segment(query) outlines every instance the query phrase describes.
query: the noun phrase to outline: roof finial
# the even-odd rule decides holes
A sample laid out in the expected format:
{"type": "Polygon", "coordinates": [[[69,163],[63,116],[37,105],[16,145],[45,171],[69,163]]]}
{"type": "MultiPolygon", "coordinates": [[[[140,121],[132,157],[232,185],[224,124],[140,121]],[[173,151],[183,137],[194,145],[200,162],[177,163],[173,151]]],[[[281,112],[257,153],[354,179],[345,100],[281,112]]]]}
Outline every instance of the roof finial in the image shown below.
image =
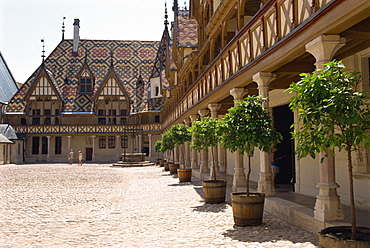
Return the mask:
{"type": "Polygon", "coordinates": [[[62,41],[64,41],[64,37],[65,27],[64,19],[65,21],[66,17],[63,17],[62,30],[62,41]]]}
{"type": "Polygon", "coordinates": [[[166,0],[165,3],[165,19],[164,24],[167,29],[167,25],[169,24],[168,20],[167,7],[166,0]]]}
{"type": "Polygon", "coordinates": [[[44,62],[45,54],[45,48],[44,50],[45,46],[44,43],[45,45],[44,39],[45,38],[41,39],[42,45],[42,49],[43,47],[42,52],[42,56],[41,54],[42,60],[42,62],[44,62]]]}

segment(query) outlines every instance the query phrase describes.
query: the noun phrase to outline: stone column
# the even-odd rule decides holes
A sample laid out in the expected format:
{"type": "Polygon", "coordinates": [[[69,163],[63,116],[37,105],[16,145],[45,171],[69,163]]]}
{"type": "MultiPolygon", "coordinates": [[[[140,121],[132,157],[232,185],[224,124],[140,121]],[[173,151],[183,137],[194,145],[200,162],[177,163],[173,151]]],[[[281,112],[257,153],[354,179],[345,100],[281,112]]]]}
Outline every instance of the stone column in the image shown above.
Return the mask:
{"type": "MultiPolygon", "coordinates": [[[[201,179],[203,179],[203,173],[207,173],[209,172],[208,163],[208,149],[204,149],[200,151],[200,167],[201,179]]],[[[198,114],[200,115],[201,120],[202,120],[209,114],[209,110],[207,109],[203,109],[205,110],[198,110],[198,114]]]]}
{"type": "Polygon", "coordinates": [[[116,151],[116,156],[119,160],[120,156],[120,145],[119,147],[120,136],[118,135],[116,135],[116,149],[117,153],[116,151]]]}
{"type": "MultiPolygon", "coordinates": [[[[191,163],[190,156],[190,142],[185,142],[184,146],[185,150],[185,151],[184,168],[186,169],[190,168],[190,161],[191,163]]],[[[187,117],[184,121],[184,124],[188,126],[192,125],[191,124],[191,120],[188,118],[187,117]]]]}
{"type": "MultiPolygon", "coordinates": [[[[218,155],[219,167],[219,171],[222,172],[226,172],[226,149],[221,146],[223,145],[219,144],[218,147],[218,155]]],[[[223,119],[224,115],[218,115],[219,120],[220,119],[223,119]]]]}
{"type": "Polygon", "coordinates": [[[73,136],[67,136],[68,142],[67,141],[68,147],[67,153],[69,154],[69,152],[71,148],[71,137],[73,136]]]}
{"type": "Polygon", "coordinates": [[[141,153],[142,151],[142,135],[138,135],[137,138],[138,143],[137,148],[138,146],[138,151],[136,152],[141,153]]]}
{"type": "MultiPolygon", "coordinates": [[[[191,149],[191,168],[194,169],[199,169],[198,158],[198,154],[196,150],[195,149],[191,149]]],[[[199,116],[196,113],[195,115],[191,115],[189,116],[192,124],[197,120],[199,116]]],[[[194,139],[194,135],[192,135],[192,142],[194,139]]]]}
{"type": "Polygon", "coordinates": [[[152,157],[152,152],[153,148],[152,143],[152,134],[148,134],[149,140],[149,151],[148,156],[151,157],[152,157]]]}
{"type": "MultiPolygon", "coordinates": [[[[275,196],[275,189],[273,188],[272,181],[271,165],[270,158],[270,153],[260,151],[260,177],[258,183],[258,187],[257,192],[263,193],[267,196],[275,196]]],[[[253,81],[257,83],[258,87],[258,91],[259,95],[265,98],[269,97],[269,86],[270,82],[276,79],[276,75],[270,72],[257,72],[253,77],[253,81]]],[[[264,107],[269,108],[269,100],[264,103],[264,107]]]]}
{"type": "Polygon", "coordinates": [[[91,138],[92,136],[92,151],[93,149],[92,154],[92,161],[94,161],[95,155],[95,141],[96,135],[92,135],[91,138]]]}
{"type": "MultiPolygon", "coordinates": [[[[210,158],[209,157],[210,163],[210,174],[211,178],[217,178],[217,176],[219,173],[219,168],[218,151],[218,147],[214,147],[216,148],[209,148],[214,150],[214,154],[210,153],[214,156],[210,158]],[[214,167],[212,163],[216,163],[214,165],[214,167]]],[[[221,104],[217,103],[211,103],[207,105],[210,110],[210,113],[212,118],[217,118],[217,112],[218,110],[221,106],[221,104]]]]}
{"type": "MultiPolygon", "coordinates": [[[[243,160],[243,155],[239,155],[239,150],[238,150],[234,153],[235,155],[235,163],[233,181],[232,192],[237,192],[239,187],[246,187],[246,175],[244,171],[243,160]]],[[[234,105],[237,106],[236,100],[241,100],[244,96],[246,92],[245,92],[244,88],[234,88],[230,90],[230,94],[234,97],[234,105]]]]}
{"type": "MultiPolygon", "coordinates": [[[[330,221],[343,220],[344,218],[343,211],[337,191],[338,185],[335,179],[335,167],[334,158],[332,155],[328,155],[320,165],[320,183],[315,187],[319,188],[319,194],[317,195],[314,213],[314,217],[322,221],[330,221]]],[[[334,55],[339,49],[345,45],[345,38],[343,38],[338,35],[322,35],[309,42],[306,46],[306,51],[310,53],[315,57],[316,61],[315,66],[316,64],[317,69],[324,69],[324,64],[331,61],[334,55]]],[[[320,154],[320,159],[325,156],[325,154],[320,154]]]]}
{"type": "Polygon", "coordinates": [[[178,150],[178,146],[175,145],[173,151],[173,163],[178,163],[179,164],[178,150]]]}
{"type": "Polygon", "coordinates": [[[50,140],[51,136],[45,136],[47,137],[48,145],[47,158],[50,158],[50,140]]]}

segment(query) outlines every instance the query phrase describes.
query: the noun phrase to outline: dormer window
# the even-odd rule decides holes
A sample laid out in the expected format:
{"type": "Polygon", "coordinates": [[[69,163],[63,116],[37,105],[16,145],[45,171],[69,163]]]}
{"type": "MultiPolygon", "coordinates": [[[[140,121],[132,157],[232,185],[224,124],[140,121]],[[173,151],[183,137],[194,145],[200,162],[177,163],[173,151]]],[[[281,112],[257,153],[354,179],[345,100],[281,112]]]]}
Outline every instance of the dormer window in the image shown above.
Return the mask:
{"type": "Polygon", "coordinates": [[[83,94],[92,94],[93,88],[93,79],[88,70],[84,70],[80,77],[80,93],[83,94]]]}

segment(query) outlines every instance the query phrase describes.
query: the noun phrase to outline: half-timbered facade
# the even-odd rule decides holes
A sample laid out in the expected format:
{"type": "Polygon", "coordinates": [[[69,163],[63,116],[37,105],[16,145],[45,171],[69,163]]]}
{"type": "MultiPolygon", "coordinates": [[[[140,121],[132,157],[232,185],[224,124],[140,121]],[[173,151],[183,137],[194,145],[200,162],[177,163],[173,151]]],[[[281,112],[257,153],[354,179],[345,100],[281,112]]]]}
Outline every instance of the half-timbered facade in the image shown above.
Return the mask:
{"type": "Polygon", "coordinates": [[[162,117],[160,112],[163,104],[163,98],[158,94],[154,97],[150,95],[148,84],[149,78],[152,74],[159,48],[160,42],[156,41],[84,40],[79,40],[79,19],[74,22],[75,36],[72,40],[63,40],[43,62],[10,101],[5,114],[5,122],[12,123],[17,133],[25,135],[25,161],[42,161],[65,162],[70,149],[74,149],[76,156],[79,150],[83,152],[85,161],[118,161],[123,151],[134,153],[145,151],[148,157],[153,159],[159,156],[152,149],[154,142],[160,138],[162,117]]]}

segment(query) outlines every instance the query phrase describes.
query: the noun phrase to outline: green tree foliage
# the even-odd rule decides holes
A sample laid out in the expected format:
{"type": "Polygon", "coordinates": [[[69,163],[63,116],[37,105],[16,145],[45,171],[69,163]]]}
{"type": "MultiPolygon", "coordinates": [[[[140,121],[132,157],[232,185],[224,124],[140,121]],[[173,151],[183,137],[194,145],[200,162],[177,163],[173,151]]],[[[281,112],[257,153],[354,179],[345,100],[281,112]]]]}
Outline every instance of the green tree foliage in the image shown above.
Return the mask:
{"type": "Polygon", "coordinates": [[[163,142],[162,140],[158,140],[158,142],[157,140],[154,146],[155,151],[158,152],[163,152],[163,142]]]}
{"type": "Polygon", "coordinates": [[[299,112],[299,129],[294,131],[293,137],[297,142],[297,146],[296,151],[299,159],[308,156],[315,158],[318,152],[322,152],[326,154],[332,154],[334,149],[345,150],[347,154],[350,188],[350,198],[352,213],[352,239],[356,239],[356,223],[354,199],[352,168],[352,151],[358,150],[361,146],[370,147],[370,138],[368,130],[370,124],[369,119],[369,110],[365,95],[366,93],[358,92],[357,88],[360,81],[360,76],[358,72],[354,72],[348,73],[341,61],[333,61],[326,64],[324,69],[319,69],[310,74],[303,73],[300,81],[296,83],[292,83],[287,91],[295,94],[291,99],[290,108],[299,112]]]}
{"type": "Polygon", "coordinates": [[[170,131],[168,131],[162,135],[162,146],[163,152],[169,151],[173,151],[173,150],[175,146],[175,144],[171,134],[170,131]]]}
{"type": "Polygon", "coordinates": [[[187,125],[183,125],[175,124],[177,125],[173,125],[170,130],[171,135],[176,146],[177,145],[182,145],[186,142],[192,141],[191,140],[191,134],[187,125]]]}
{"type": "MultiPolygon", "coordinates": [[[[185,152],[183,148],[182,150],[181,144],[182,145],[186,142],[192,141],[191,140],[191,134],[187,125],[183,125],[177,124],[171,127],[170,131],[169,131],[173,140],[174,144],[180,146],[180,152],[181,152],[184,159],[186,164],[185,152]]],[[[185,168],[186,166],[186,165],[185,163],[185,168]]]]}
{"type": "Polygon", "coordinates": [[[248,155],[249,167],[247,177],[247,192],[249,195],[249,180],[251,169],[251,158],[254,154],[255,147],[264,152],[271,152],[276,144],[279,143],[282,138],[281,134],[273,128],[273,122],[272,118],[262,105],[268,100],[259,96],[249,96],[243,100],[236,101],[238,105],[229,109],[229,111],[225,116],[223,120],[223,133],[224,133],[222,142],[224,147],[232,152],[238,151],[241,155],[246,154],[248,155]]]}
{"type": "Polygon", "coordinates": [[[215,150],[221,140],[222,135],[221,124],[220,120],[216,118],[209,117],[205,117],[204,119],[199,121],[195,121],[191,128],[191,132],[194,136],[193,142],[191,144],[191,148],[200,151],[206,149],[211,148],[211,154],[213,170],[212,180],[216,180],[215,165],[216,167],[215,160],[216,162],[215,155],[215,150]]]}

